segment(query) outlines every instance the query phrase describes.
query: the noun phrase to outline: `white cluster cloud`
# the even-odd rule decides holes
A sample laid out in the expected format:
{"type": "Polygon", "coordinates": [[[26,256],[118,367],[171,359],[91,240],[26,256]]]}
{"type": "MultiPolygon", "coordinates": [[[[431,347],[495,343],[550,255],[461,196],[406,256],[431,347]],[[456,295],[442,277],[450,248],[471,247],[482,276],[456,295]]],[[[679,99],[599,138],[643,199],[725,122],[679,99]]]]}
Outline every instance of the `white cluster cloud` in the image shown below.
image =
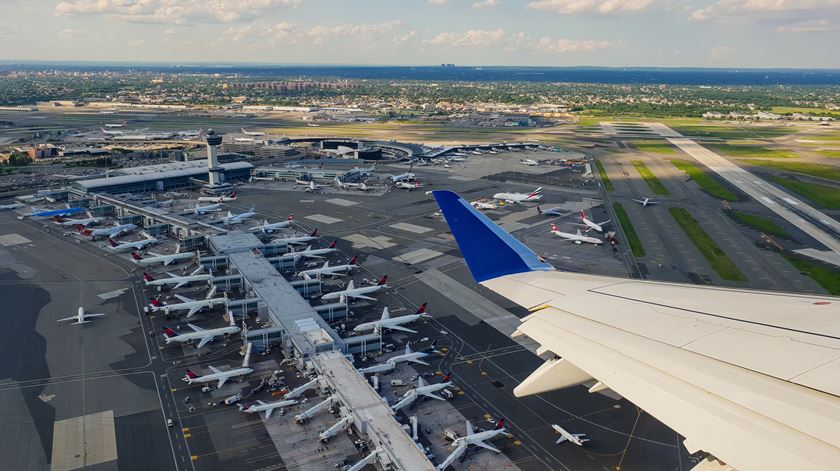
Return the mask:
{"type": "Polygon", "coordinates": [[[305,43],[320,46],[328,44],[342,44],[360,47],[369,47],[386,41],[391,42],[409,42],[419,33],[415,30],[405,31],[401,30],[402,22],[398,20],[391,20],[380,23],[302,26],[287,22],[282,22],[268,27],[255,24],[250,24],[240,27],[230,27],[222,34],[228,39],[235,42],[251,38],[259,38],[287,44],[298,44],[305,43]]]}
{"type": "Polygon", "coordinates": [[[623,12],[635,12],[645,10],[654,5],[655,0],[536,0],[528,3],[526,8],[553,11],[563,14],[586,13],[598,13],[605,14],[623,12]]]}
{"type": "Polygon", "coordinates": [[[781,32],[806,33],[822,32],[829,31],[837,31],[839,26],[831,24],[827,19],[819,19],[817,20],[808,20],[779,26],[777,30],[781,32]]]}
{"type": "Polygon", "coordinates": [[[501,2],[500,0],[482,0],[476,2],[472,4],[472,7],[475,8],[480,9],[493,7],[498,6],[502,3],[501,2]]]}
{"type": "Polygon", "coordinates": [[[437,34],[433,39],[424,42],[432,45],[447,47],[493,47],[508,51],[536,50],[554,53],[571,53],[588,52],[610,48],[615,46],[614,42],[599,40],[578,40],[566,38],[555,39],[548,37],[543,37],[539,39],[535,39],[523,32],[509,33],[501,29],[496,30],[470,30],[462,32],[446,32],[437,34]]]}
{"type": "Polygon", "coordinates": [[[719,0],[709,6],[695,10],[691,15],[691,19],[699,21],[713,19],[723,19],[735,17],[752,17],[759,15],[784,19],[796,14],[810,14],[819,16],[830,11],[836,12],[840,6],[840,0],[719,0]]]}
{"type": "Polygon", "coordinates": [[[107,15],[125,21],[143,23],[163,23],[184,24],[204,22],[221,23],[229,23],[254,19],[271,9],[281,7],[293,7],[300,4],[302,0],[66,0],[57,4],[54,10],[55,15],[107,15]]]}

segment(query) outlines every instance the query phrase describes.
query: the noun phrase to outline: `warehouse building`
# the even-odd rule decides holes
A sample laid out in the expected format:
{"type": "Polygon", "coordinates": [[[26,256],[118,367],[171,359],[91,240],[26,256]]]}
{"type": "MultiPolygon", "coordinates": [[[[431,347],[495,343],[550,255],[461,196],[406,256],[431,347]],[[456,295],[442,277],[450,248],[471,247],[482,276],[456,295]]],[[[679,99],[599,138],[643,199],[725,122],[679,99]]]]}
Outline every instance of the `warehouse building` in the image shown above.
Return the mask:
{"type": "MultiPolygon", "coordinates": [[[[112,172],[111,176],[77,180],[72,183],[73,188],[86,192],[101,192],[114,194],[121,193],[141,193],[155,191],[164,191],[187,188],[195,186],[198,180],[208,182],[208,176],[207,166],[205,160],[183,162],[173,162],[162,164],[122,169],[112,172]]],[[[219,163],[223,170],[221,174],[225,182],[248,180],[254,165],[246,162],[219,163]]]]}

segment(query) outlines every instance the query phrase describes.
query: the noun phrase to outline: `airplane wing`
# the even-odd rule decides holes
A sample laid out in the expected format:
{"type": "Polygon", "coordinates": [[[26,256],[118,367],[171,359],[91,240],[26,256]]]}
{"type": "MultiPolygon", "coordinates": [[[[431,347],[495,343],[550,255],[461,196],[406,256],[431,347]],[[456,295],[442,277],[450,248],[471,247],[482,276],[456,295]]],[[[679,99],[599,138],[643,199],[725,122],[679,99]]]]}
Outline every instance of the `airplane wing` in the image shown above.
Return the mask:
{"type": "Polygon", "coordinates": [[[318,255],[303,253],[301,253],[301,255],[308,258],[312,258],[323,259],[324,257],[318,255]]]}
{"type": "Polygon", "coordinates": [[[568,440],[568,438],[564,436],[561,435],[555,443],[558,444],[562,443],[568,440]]]}
{"type": "Polygon", "coordinates": [[[199,349],[206,345],[208,343],[215,338],[215,335],[210,335],[202,338],[200,342],[197,344],[196,348],[199,349]]]}
{"type": "Polygon", "coordinates": [[[362,299],[376,301],[376,298],[371,297],[364,295],[359,294],[355,295],[350,294],[346,294],[345,296],[357,299],[362,299]]]}
{"type": "Polygon", "coordinates": [[[154,257],[163,257],[164,255],[159,254],[149,251],[148,254],[154,257]]]}
{"type": "Polygon", "coordinates": [[[189,281],[179,281],[181,282],[177,282],[173,287],[173,289],[176,289],[181,287],[189,283],[189,281]]]}
{"type": "Polygon", "coordinates": [[[402,331],[410,333],[417,333],[417,331],[406,328],[399,326],[393,325],[391,326],[385,326],[385,328],[402,331]]]}
{"type": "Polygon", "coordinates": [[[202,309],[205,306],[192,306],[194,307],[190,308],[185,317],[188,318],[192,316],[202,309]]]}
{"type": "Polygon", "coordinates": [[[222,371],[215,367],[211,365],[208,365],[208,368],[214,373],[222,373],[222,371]]]}
{"type": "Polygon", "coordinates": [[[228,377],[223,377],[218,380],[217,388],[219,388],[220,389],[224,384],[227,381],[228,377]]]}
{"type": "Polygon", "coordinates": [[[436,198],[473,275],[484,286],[533,311],[512,335],[529,337],[541,344],[539,352],[556,354],[513,390],[518,397],[579,385],[594,379],[621,395],[685,437],[684,444],[691,453],[702,449],[737,469],[787,470],[792,469],[840,469],[840,351],[840,300],[836,297],[753,291],[603,277],[556,271],[452,192],[435,191],[436,198]]]}
{"type": "Polygon", "coordinates": [[[446,400],[442,397],[436,394],[430,392],[426,392],[421,394],[424,396],[429,397],[437,400],[444,401],[446,400]]]}
{"type": "Polygon", "coordinates": [[[469,443],[472,445],[484,448],[488,450],[492,451],[496,453],[501,453],[501,451],[494,447],[485,443],[482,441],[476,441],[469,443]]]}
{"type": "Polygon", "coordinates": [[[58,319],[57,322],[61,322],[74,320],[78,320],[80,318],[77,316],[73,316],[71,317],[60,319],[58,319]]]}
{"type": "Polygon", "coordinates": [[[414,363],[430,366],[429,363],[426,362],[418,359],[410,359],[407,361],[414,363]]]}
{"type": "Polygon", "coordinates": [[[179,275],[177,275],[171,272],[164,272],[171,278],[179,278],[179,275]]]}
{"type": "Polygon", "coordinates": [[[265,418],[268,419],[269,419],[272,414],[274,410],[274,408],[270,408],[265,410],[266,414],[265,418]]]}
{"type": "Polygon", "coordinates": [[[188,327],[190,327],[193,331],[197,332],[201,332],[205,330],[205,329],[198,326],[194,325],[190,323],[187,323],[188,327]]]}
{"type": "Polygon", "coordinates": [[[179,294],[174,294],[174,296],[184,303],[193,302],[194,300],[179,294]]]}

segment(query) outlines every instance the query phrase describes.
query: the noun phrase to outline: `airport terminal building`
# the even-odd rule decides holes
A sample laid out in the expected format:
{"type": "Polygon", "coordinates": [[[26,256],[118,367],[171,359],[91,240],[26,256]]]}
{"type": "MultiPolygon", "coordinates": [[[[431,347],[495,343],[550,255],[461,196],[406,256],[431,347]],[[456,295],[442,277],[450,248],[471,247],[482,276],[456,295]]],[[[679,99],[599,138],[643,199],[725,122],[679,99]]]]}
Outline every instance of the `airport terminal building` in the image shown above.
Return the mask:
{"type": "MultiPolygon", "coordinates": [[[[101,192],[113,194],[124,193],[141,193],[155,191],[166,191],[180,189],[195,186],[197,180],[204,182],[209,181],[206,160],[195,160],[197,161],[177,162],[122,169],[113,172],[110,176],[76,180],[72,183],[73,187],[84,192],[101,192]]],[[[246,180],[250,177],[253,165],[246,162],[232,162],[218,165],[224,169],[221,173],[225,182],[241,180],[246,180]]]]}

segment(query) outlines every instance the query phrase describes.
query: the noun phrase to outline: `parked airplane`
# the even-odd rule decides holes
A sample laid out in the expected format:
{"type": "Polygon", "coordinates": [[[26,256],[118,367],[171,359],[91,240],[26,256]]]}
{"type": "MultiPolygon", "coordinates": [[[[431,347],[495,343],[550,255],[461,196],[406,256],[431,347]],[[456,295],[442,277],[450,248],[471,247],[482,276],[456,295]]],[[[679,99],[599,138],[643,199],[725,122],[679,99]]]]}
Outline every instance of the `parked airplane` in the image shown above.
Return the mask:
{"type": "Polygon", "coordinates": [[[257,413],[265,411],[265,419],[269,419],[275,409],[287,407],[298,404],[299,401],[295,400],[281,400],[269,403],[257,399],[257,403],[253,404],[246,408],[240,406],[240,411],[248,413],[257,413]]]}
{"type": "Polygon", "coordinates": [[[71,207],[67,207],[62,209],[37,209],[33,207],[31,208],[32,210],[30,214],[20,216],[20,219],[27,217],[47,217],[60,216],[64,217],[72,215],[84,211],[84,208],[78,207],[71,207]]]}
{"type": "Polygon", "coordinates": [[[392,318],[391,319],[388,307],[384,307],[380,320],[368,322],[357,325],[354,329],[355,332],[361,332],[372,331],[380,333],[385,329],[397,330],[412,333],[418,333],[415,331],[401,326],[413,322],[422,317],[431,317],[425,311],[427,304],[423,303],[414,314],[392,318]]]}
{"type": "Polygon", "coordinates": [[[515,203],[536,202],[542,199],[541,191],[543,187],[539,187],[534,191],[528,194],[520,193],[509,193],[505,192],[494,194],[493,199],[504,201],[508,203],[515,203]]]}
{"type": "Polygon", "coordinates": [[[71,325],[88,323],[92,321],[88,320],[88,318],[104,316],[104,313],[86,313],[83,307],[79,307],[76,315],[68,318],[58,319],[57,322],[69,321],[73,320],[76,322],[72,322],[71,325]]]}
{"type": "Polygon", "coordinates": [[[435,393],[444,389],[452,385],[447,374],[441,383],[431,384],[427,384],[420,375],[417,378],[417,387],[406,391],[401,399],[396,403],[391,406],[392,410],[398,410],[406,406],[413,404],[419,397],[426,397],[442,401],[446,400],[435,393]]]}
{"type": "Polygon", "coordinates": [[[586,434],[576,434],[570,433],[563,428],[553,423],[552,427],[555,431],[561,435],[559,439],[555,442],[558,444],[568,441],[578,446],[582,446],[590,440],[586,438],[586,434]]]}
{"type": "Polygon", "coordinates": [[[600,239],[584,235],[583,236],[582,232],[578,229],[575,234],[563,232],[558,229],[555,224],[551,224],[551,229],[550,233],[558,237],[568,240],[573,241],[574,243],[579,245],[584,242],[593,244],[598,245],[604,242],[600,239]]]}
{"type": "Polygon", "coordinates": [[[104,237],[111,239],[134,230],[138,227],[134,224],[123,224],[110,227],[94,229],[89,229],[82,225],[77,223],[76,228],[79,234],[91,237],[93,241],[98,237],[104,237]]]}
{"type": "Polygon", "coordinates": [[[540,164],[536,161],[531,159],[524,158],[520,160],[520,163],[527,166],[537,166],[540,164]]]}
{"type": "Polygon", "coordinates": [[[326,248],[316,249],[312,249],[310,244],[306,249],[298,251],[293,250],[288,253],[283,255],[283,257],[288,256],[296,260],[301,257],[312,258],[323,258],[322,256],[336,251],[336,241],[334,241],[326,248]]]}
{"type": "Polygon", "coordinates": [[[202,206],[197,205],[193,208],[185,210],[185,214],[191,213],[195,215],[204,215],[210,212],[220,212],[221,210],[222,203],[219,202],[208,205],[202,206]]]}
{"type": "Polygon", "coordinates": [[[581,211],[581,218],[582,224],[588,228],[596,230],[598,232],[603,232],[603,226],[610,222],[610,219],[599,223],[595,223],[590,220],[586,218],[584,211],[581,211]]]}
{"type": "Polygon", "coordinates": [[[265,234],[274,232],[280,229],[289,227],[293,224],[294,220],[294,215],[292,214],[288,216],[287,220],[275,223],[268,223],[268,221],[264,220],[262,225],[253,227],[248,229],[248,231],[255,232],[261,232],[265,234]]]}
{"type": "Polygon", "coordinates": [[[213,278],[213,274],[199,274],[205,267],[200,266],[188,275],[184,276],[179,276],[169,272],[166,272],[169,278],[156,279],[149,274],[144,272],[143,275],[146,286],[161,286],[174,285],[173,290],[193,282],[199,282],[204,281],[209,283],[213,278]]]}
{"type": "Polygon", "coordinates": [[[376,285],[367,286],[356,288],[355,289],[353,280],[350,280],[345,290],[333,292],[325,294],[320,298],[323,300],[341,299],[352,298],[356,299],[377,300],[366,295],[380,291],[388,287],[387,282],[388,275],[384,275],[376,285]]]}
{"type": "Polygon", "coordinates": [[[305,192],[316,193],[320,191],[321,191],[321,186],[317,184],[313,181],[309,181],[306,183],[306,187],[305,192]]]}
{"type": "Polygon", "coordinates": [[[536,209],[539,215],[552,217],[556,216],[560,217],[565,216],[569,213],[564,213],[559,207],[551,208],[544,210],[541,209],[540,206],[537,206],[536,209]]]}
{"type": "Polygon", "coordinates": [[[160,241],[144,232],[142,232],[144,239],[128,242],[117,241],[113,239],[109,238],[109,243],[112,250],[118,253],[122,252],[138,250],[142,250],[149,245],[157,244],[160,241]]]}
{"type": "Polygon", "coordinates": [[[408,342],[406,345],[404,354],[389,358],[386,363],[390,363],[395,364],[403,362],[408,362],[430,366],[429,364],[421,359],[426,357],[434,353],[437,353],[436,346],[436,340],[428,347],[422,351],[412,351],[408,342]]]}
{"type": "Polygon", "coordinates": [[[181,301],[180,303],[165,304],[155,298],[150,301],[152,312],[162,311],[167,315],[174,311],[178,311],[187,310],[185,317],[189,318],[198,312],[206,308],[211,308],[218,305],[227,305],[228,301],[226,292],[222,297],[213,297],[217,291],[215,285],[207,294],[205,299],[196,300],[177,294],[173,295],[181,301]]]}
{"type": "Polygon", "coordinates": [[[395,187],[399,189],[406,189],[410,191],[412,190],[421,188],[422,186],[419,180],[415,180],[413,181],[400,181],[396,182],[395,187]]]}
{"type": "Polygon", "coordinates": [[[513,390],[517,398],[595,382],[589,391],[612,390],[684,437],[689,452],[704,451],[733,469],[787,470],[794,469],[840,469],[840,444],[831,438],[840,420],[839,390],[832,380],[837,377],[831,363],[813,362],[817,352],[840,350],[838,319],[840,315],[840,298],[835,296],[723,288],[565,272],[557,270],[454,193],[436,190],[434,195],[476,282],[531,311],[512,335],[517,338],[531,338],[549,358],[513,390]],[[761,345],[770,346],[757,356],[755,342],[760,338],[761,345]],[[808,451],[819,449],[819,457],[808,451]]]}
{"type": "Polygon", "coordinates": [[[334,179],[334,186],[339,189],[345,190],[352,189],[358,189],[364,191],[371,189],[363,182],[359,183],[347,183],[342,181],[336,176],[334,179]]]}
{"type": "Polygon", "coordinates": [[[244,358],[240,367],[231,369],[226,371],[222,371],[215,367],[208,365],[212,373],[206,375],[200,376],[188,369],[183,380],[189,384],[200,383],[208,383],[218,381],[217,388],[221,388],[228,379],[239,376],[244,376],[253,372],[253,369],[249,367],[250,357],[252,349],[252,344],[248,343],[244,358]]]}
{"type": "Polygon", "coordinates": [[[13,210],[24,206],[25,205],[19,203],[16,203],[12,204],[0,205],[0,210],[13,210]]]}
{"type": "Polygon", "coordinates": [[[484,442],[501,435],[509,435],[504,428],[504,419],[498,421],[496,427],[492,430],[475,433],[472,425],[470,421],[466,421],[466,435],[455,439],[450,446],[456,449],[441,463],[436,468],[437,471],[443,471],[455,461],[465,454],[469,446],[472,445],[487,449],[496,453],[501,453],[501,451],[484,442]]]}
{"type": "Polygon", "coordinates": [[[498,204],[494,202],[490,201],[484,201],[478,200],[470,203],[474,208],[482,210],[492,210],[498,208],[498,204]]]}
{"type": "Polygon", "coordinates": [[[144,267],[156,264],[162,264],[162,266],[167,266],[172,263],[193,258],[199,259],[200,254],[198,251],[194,252],[183,252],[177,251],[176,253],[168,255],[163,255],[148,251],[149,257],[143,257],[136,252],[131,252],[133,262],[144,267]]]}
{"type": "Polygon", "coordinates": [[[225,225],[232,225],[239,224],[250,218],[255,215],[256,215],[255,208],[251,207],[248,211],[242,213],[236,214],[232,214],[229,210],[227,216],[222,219],[222,223],[225,225]]]}
{"type": "Polygon", "coordinates": [[[647,197],[643,197],[643,199],[633,199],[633,201],[638,203],[645,207],[649,205],[659,204],[658,203],[658,202],[653,200],[653,199],[647,197]]]}
{"type": "Polygon", "coordinates": [[[316,227],[309,235],[299,236],[291,236],[275,239],[274,239],[269,243],[273,244],[281,244],[294,245],[301,244],[309,242],[318,238],[318,230],[316,227]]]}
{"type": "Polygon", "coordinates": [[[89,218],[77,219],[66,219],[60,216],[55,216],[54,218],[57,224],[64,226],[70,226],[75,227],[79,225],[86,227],[92,224],[97,224],[105,219],[104,217],[93,217],[88,213],[89,218]]]}
{"type": "Polygon", "coordinates": [[[298,276],[301,276],[308,280],[313,277],[332,276],[343,276],[346,272],[350,273],[353,269],[358,268],[357,258],[355,255],[347,264],[343,265],[330,266],[327,260],[322,267],[313,269],[304,270],[298,273],[298,276]]]}
{"type": "Polygon", "coordinates": [[[410,181],[415,179],[417,177],[413,172],[412,174],[413,164],[411,164],[408,172],[402,174],[396,175],[391,177],[393,183],[404,181],[410,181]]]}
{"type": "Polygon", "coordinates": [[[197,199],[197,201],[202,202],[221,203],[233,201],[237,200],[237,192],[235,191],[228,195],[210,196],[202,196],[197,199]]]}
{"type": "Polygon", "coordinates": [[[253,131],[248,131],[244,129],[246,128],[241,128],[241,132],[246,135],[251,136],[265,136],[266,134],[265,132],[253,131]]]}
{"type": "Polygon", "coordinates": [[[224,327],[209,329],[204,329],[187,322],[187,326],[194,331],[177,335],[173,330],[165,326],[163,328],[166,344],[190,342],[197,340],[199,341],[195,349],[200,349],[212,340],[219,336],[238,333],[241,329],[236,325],[234,315],[228,311],[229,321],[229,325],[224,327]]]}
{"type": "Polygon", "coordinates": [[[104,127],[107,128],[111,129],[116,128],[123,128],[127,126],[127,121],[124,121],[120,123],[108,123],[104,124],[104,127]]]}

